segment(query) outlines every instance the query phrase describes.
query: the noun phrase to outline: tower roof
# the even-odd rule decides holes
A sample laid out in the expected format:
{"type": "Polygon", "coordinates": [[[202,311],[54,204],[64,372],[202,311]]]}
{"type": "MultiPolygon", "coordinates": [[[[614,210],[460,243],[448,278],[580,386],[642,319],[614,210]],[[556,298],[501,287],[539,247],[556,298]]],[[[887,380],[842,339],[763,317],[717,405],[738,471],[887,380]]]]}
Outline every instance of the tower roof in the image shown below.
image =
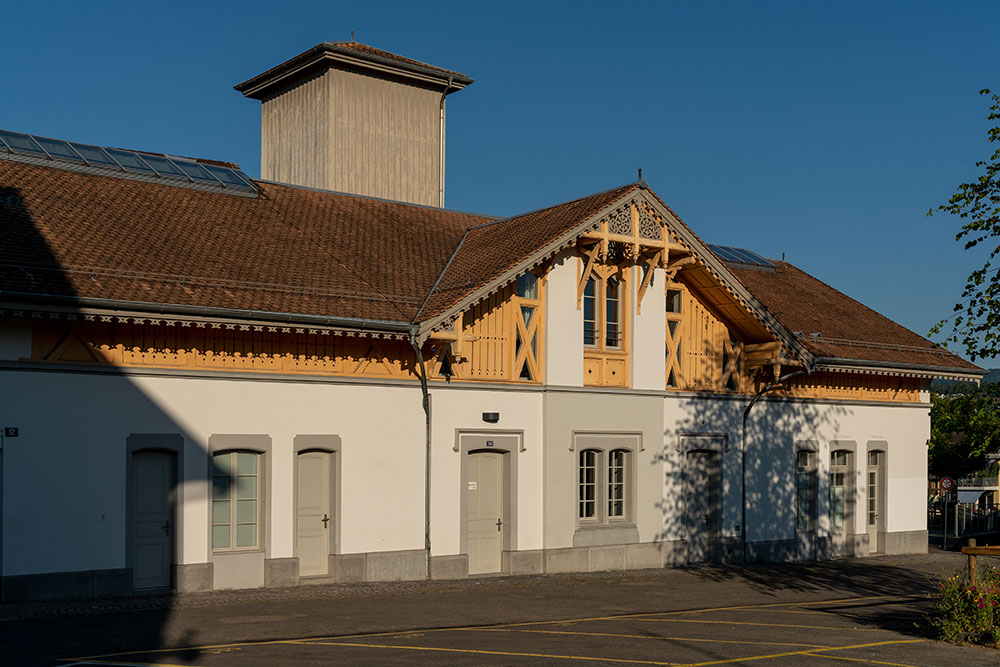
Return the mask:
{"type": "Polygon", "coordinates": [[[435,87],[441,87],[448,93],[459,90],[472,83],[473,79],[461,73],[434,66],[360,43],[352,42],[323,42],[254,77],[233,87],[248,98],[261,99],[274,87],[299,74],[311,69],[343,65],[386,75],[393,75],[435,87]]]}

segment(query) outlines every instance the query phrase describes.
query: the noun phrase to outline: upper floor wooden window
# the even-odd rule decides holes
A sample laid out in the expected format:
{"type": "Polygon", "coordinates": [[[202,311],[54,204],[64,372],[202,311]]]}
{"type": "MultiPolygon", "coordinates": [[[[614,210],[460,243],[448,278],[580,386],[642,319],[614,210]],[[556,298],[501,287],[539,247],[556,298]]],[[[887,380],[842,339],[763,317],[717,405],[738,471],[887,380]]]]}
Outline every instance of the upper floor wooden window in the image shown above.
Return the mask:
{"type": "Polygon", "coordinates": [[[624,298],[622,281],[616,276],[612,275],[605,277],[594,276],[588,279],[583,294],[583,312],[584,316],[583,341],[585,346],[594,348],[618,350],[623,347],[623,330],[622,319],[624,298]]]}

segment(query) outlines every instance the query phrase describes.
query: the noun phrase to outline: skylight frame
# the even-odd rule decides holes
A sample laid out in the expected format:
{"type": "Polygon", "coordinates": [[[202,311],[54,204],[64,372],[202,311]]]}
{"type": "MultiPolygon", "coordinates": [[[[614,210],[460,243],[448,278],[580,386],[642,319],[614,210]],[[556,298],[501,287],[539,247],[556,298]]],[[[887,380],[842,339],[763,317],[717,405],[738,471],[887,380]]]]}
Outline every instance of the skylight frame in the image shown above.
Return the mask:
{"type": "Polygon", "coordinates": [[[709,248],[715,254],[725,263],[766,270],[773,270],[777,268],[776,264],[759,254],[744,248],[712,244],[708,244],[709,248]]]}
{"type": "Polygon", "coordinates": [[[5,144],[8,148],[9,152],[14,153],[18,153],[30,155],[41,155],[53,159],[51,155],[36,141],[32,135],[3,130],[0,130],[0,139],[3,139],[5,144]],[[24,137],[37,148],[37,150],[27,149],[15,146],[6,139],[3,135],[18,137],[24,137]]]}
{"type": "Polygon", "coordinates": [[[29,162],[36,163],[40,159],[64,164],[69,169],[85,167],[89,170],[117,173],[135,179],[179,185],[188,185],[204,191],[226,191],[244,196],[255,196],[259,193],[256,183],[238,168],[221,163],[107,147],[0,129],[0,150],[11,156],[21,156],[29,162]]]}

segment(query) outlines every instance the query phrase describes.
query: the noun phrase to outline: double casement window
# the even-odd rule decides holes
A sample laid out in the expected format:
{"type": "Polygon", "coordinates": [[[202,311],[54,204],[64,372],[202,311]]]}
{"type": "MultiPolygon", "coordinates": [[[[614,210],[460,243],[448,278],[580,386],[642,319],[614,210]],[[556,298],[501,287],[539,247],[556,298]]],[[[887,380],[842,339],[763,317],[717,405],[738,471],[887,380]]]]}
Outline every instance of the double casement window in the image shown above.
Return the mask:
{"type": "Polygon", "coordinates": [[[261,495],[261,454],[247,451],[226,451],[213,454],[212,461],[212,548],[215,551],[260,549],[261,495]]]}
{"type": "Polygon", "coordinates": [[[622,349],[622,318],[623,292],[621,279],[613,275],[605,278],[594,276],[587,280],[583,295],[583,309],[584,319],[583,340],[585,346],[606,349],[622,349]]]}
{"type": "Polygon", "coordinates": [[[597,524],[628,520],[630,511],[631,452],[625,449],[614,449],[607,451],[596,449],[584,449],[578,452],[578,519],[581,524],[590,523],[597,524]]]}

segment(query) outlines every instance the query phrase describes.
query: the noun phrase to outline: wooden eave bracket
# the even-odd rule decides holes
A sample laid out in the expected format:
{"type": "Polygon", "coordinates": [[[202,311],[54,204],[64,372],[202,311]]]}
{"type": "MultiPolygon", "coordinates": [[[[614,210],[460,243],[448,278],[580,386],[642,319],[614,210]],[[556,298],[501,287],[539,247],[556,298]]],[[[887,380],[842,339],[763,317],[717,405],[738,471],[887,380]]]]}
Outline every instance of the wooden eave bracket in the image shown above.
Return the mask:
{"type": "Polygon", "coordinates": [[[577,245],[578,252],[586,259],[586,263],[580,279],[578,283],[577,296],[577,309],[580,310],[582,306],[582,298],[586,285],[592,274],[601,247],[601,243],[595,243],[588,248],[581,240],[578,240],[577,245]]]}
{"type": "Polygon", "coordinates": [[[636,308],[637,314],[641,314],[641,307],[644,295],[651,283],[655,268],[661,263],[665,251],[661,249],[646,259],[645,263],[646,271],[638,290],[636,308]]]}
{"type": "Polygon", "coordinates": [[[682,269],[686,267],[697,263],[697,260],[692,256],[686,256],[670,262],[665,266],[666,278],[670,281],[675,280],[678,272],[682,269]]]}

